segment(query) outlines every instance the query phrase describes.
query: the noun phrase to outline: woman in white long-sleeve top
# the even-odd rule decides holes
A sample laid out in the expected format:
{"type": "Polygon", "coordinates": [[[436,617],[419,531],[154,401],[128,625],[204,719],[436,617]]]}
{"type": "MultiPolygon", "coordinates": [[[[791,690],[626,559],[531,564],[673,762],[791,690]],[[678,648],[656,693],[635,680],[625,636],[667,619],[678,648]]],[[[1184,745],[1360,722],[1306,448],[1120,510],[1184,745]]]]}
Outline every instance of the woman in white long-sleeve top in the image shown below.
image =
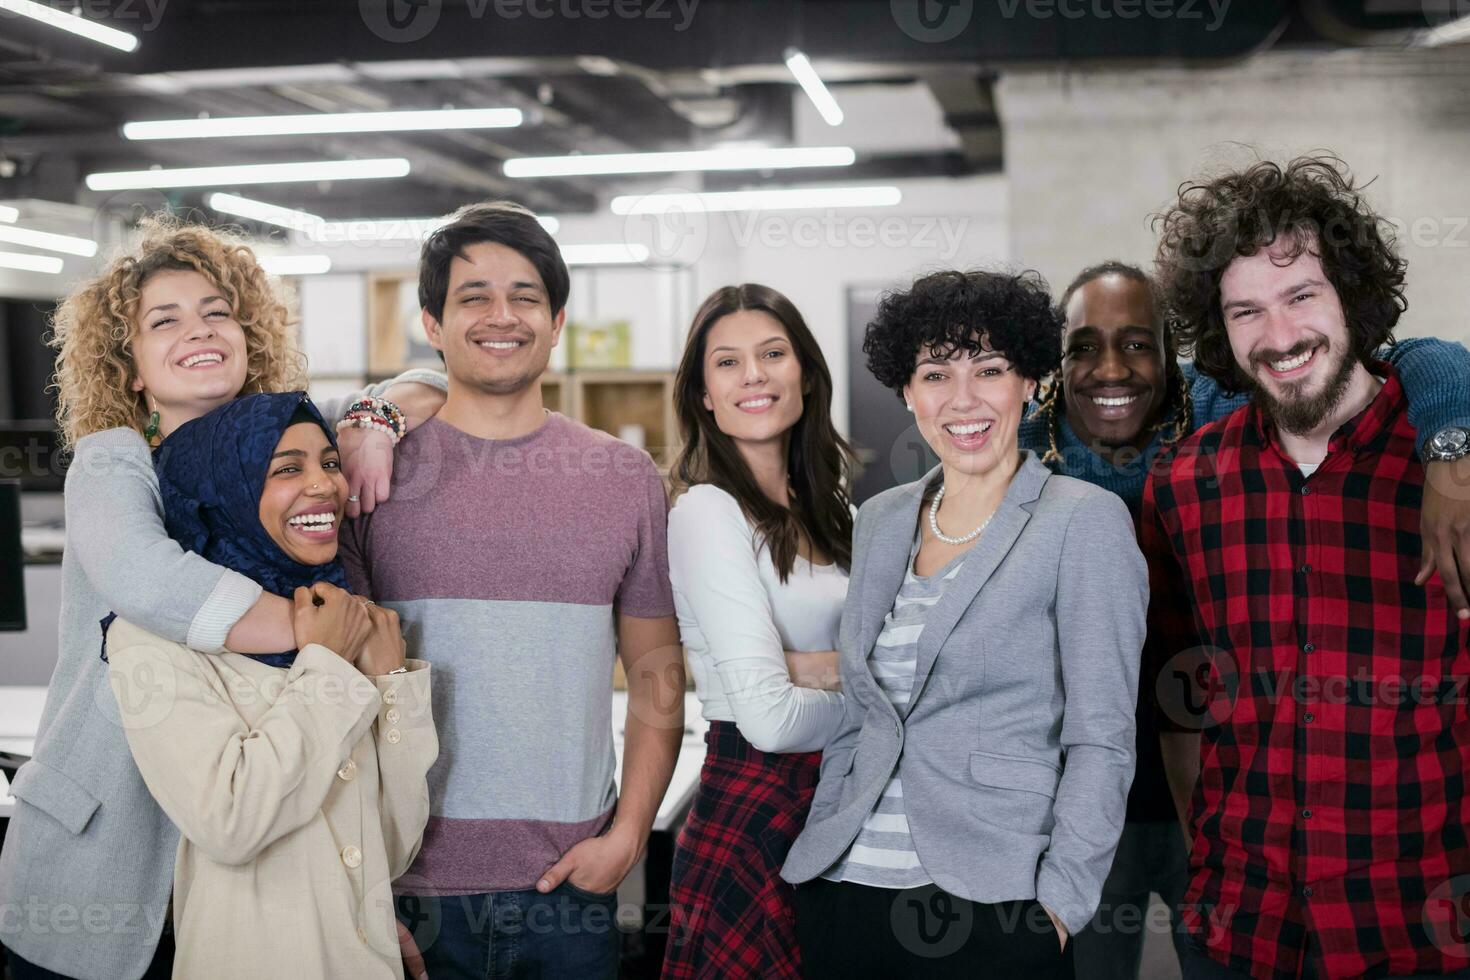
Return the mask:
{"type": "Polygon", "coordinates": [[[429,666],[405,658],[396,615],[345,593],[335,552],[347,495],[336,446],[315,407],[300,393],[249,395],[179,428],[163,444],[158,470],[167,527],[183,546],[294,600],[297,650],[268,655],[205,654],[116,618],[105,627],[105,652],[126,740],[149,791],[181,833],[174,869],[175,977],[258,978],[289,976],[401,979],[403,973],[390,884],[415,856],[428,815],[427,771],[439,752],[430,709],[429,666]]]}
{"type": "Polygon", "coordinates": [[[662,975],[666,978],[800,977],[790,889],[777,875],[787,850],[803,825],[817,779],[821,750],[843,721],[843,699],[836,686],[837,632],[847,588],[853,517],[846,489],[851,453],[830,422],[831,379],[818,345],[791,301],[768,287],[748,284],[717,289],[696,314],[674,386],[684,445],[675,473],[685,489],[669,515],[669,563],[680,630],[705,718],[710,722],[707,756],[690,818],[678,840],[673,867],[671,932],[662,975]]]}

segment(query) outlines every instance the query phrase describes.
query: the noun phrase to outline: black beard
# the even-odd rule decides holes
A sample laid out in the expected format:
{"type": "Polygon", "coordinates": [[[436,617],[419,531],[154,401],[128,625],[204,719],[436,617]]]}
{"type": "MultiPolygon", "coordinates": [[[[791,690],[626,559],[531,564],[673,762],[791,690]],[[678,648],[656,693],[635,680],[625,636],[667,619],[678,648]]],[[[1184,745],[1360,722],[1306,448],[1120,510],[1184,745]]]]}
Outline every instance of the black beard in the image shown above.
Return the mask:
{"type": "Polygon", "coordinates": [[[1318,393],[1304,397],[1300,395],[1301,382],[1285,386],[1286,397],[1278,398],[1246,372],[1238,370],[1248,392],[1267,416],[1279,429],[1297,436],[1310,435],[1340,405],[1349,387],[1356,360],[1345,352],[1339,356],[1337,365],[1318,393]]]}

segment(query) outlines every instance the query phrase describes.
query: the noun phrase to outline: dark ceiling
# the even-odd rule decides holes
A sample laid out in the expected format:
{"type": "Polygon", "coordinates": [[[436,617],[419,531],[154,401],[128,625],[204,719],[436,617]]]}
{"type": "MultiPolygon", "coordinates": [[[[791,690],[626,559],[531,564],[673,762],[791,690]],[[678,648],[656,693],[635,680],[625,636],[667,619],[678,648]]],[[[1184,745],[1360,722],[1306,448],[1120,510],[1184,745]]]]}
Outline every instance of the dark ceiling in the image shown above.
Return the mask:
{"type": "MultiPolygon", "coordinates": [[[[1003,69],[1101,64],[1220,64],[1271,47],[1320,47],[1388,43],[1434,19],[1432,0],[752,0],[83,0],[82,12],[139,36],[138,49],[123,54],[14,16],[0,14],[0,198],[34,198],[122,208],[140,194],[100,195],[85,190],[83,175],[100,170],[349,157],[406,156],[414,171],[388,194],[373,180],[233,190],[331,217],[440,214],[468,200],[509,195],[547,213],[573,213],[593,209],[607,178],[508,181],[499,164],[512,156],[690,148],[736,139],[792,141],[792,85],[782,63],[784,50],[796,45],[818,63],[840,101],[846,84],[927,83],[959,138],[959,149],[870,152],[839,173],[803,172],[803,181],[987,172],[1000,169],[1003,140],[991,97],[991,83],[1003,69]],[[123,140],[118,129],[125,120],[441,107],[516,106],[530,115],[518,129],[141,143],[123,140]]],[[[191,190],[149,194],[175,205],[200,206],[204,193],[191,190]]],[[[739,185],[749,174],[709,178],[710,188],[739,185]]]]}

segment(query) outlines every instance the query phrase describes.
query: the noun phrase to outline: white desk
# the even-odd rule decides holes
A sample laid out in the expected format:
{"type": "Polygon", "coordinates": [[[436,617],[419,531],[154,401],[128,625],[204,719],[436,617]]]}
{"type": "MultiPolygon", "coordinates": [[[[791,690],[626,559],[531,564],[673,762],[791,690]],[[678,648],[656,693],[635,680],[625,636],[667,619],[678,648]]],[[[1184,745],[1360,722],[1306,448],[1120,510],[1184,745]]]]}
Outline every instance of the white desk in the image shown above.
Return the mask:
{"type": "MultiPolygon", "coordinates": [[[[653,830],[665,832],[676,829],[692,804],[706,754],[705,736],[709,723],[702,718],[698,699],[693,691],[685,693],[685,734],[672,778],[656,815],[653,830]]],[[[614,745],[616,757],[616,780],[621,781],[624,745],[624,728],[627,711],[627,694],[623,691],[613,691],[613,713],[614,745]]]]}
{"type": "MultiPolygon", "coordinates": [[[[692,692],[685,692],[685,736],[670,785],[659,808],[654,825],[656,832],[675,829],[692,803],[705,757],[704,737],[709,724],[701,718],[697,696],[692,692]]],[[[32,753],[46,694],[46,687],[0,686],[0,752],[29,757],[32,753]]],[[[627,709],[627,692],[615,691],[613,695],[613,734],[617,763],[616,776],[620,781],[623,755],[623,735],[627,709]]],[[[0,774],[0,818],[9,817],[14,810],[14,799],[8,795],[8,785],[0,774]]]]}
{"type": "MultiPolygon", "coordinates": [[[[39,726],[47,689],[43,686],[0,686],[0,752],[15,756],[29,757],[33,753],[35,736],[39,726]]],[[[0,818],[11,816],[16,801],[8,793],[8,781],[0,773],[0,818]]]]}

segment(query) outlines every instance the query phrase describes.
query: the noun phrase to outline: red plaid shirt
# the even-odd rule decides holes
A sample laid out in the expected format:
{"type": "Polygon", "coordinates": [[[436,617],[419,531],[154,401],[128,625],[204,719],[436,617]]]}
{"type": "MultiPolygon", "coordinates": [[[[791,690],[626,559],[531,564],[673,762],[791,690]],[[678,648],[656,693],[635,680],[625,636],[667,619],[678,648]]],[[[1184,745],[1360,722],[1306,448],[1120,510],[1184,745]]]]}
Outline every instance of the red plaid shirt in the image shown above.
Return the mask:
{"type": "Polygon", "coordinates": [[[1470,675],[1469,631],[1454,617],[1438,575],[1422,588],[1412,584],[1420,559],[1420,508],[1424,477],[1399,380],[1385,363],[1373,365],[1386,382],[1368,408],[1334,433],[1327,457],[1309,478],[1284,454],[1259,412],[1251,405],[1195,433],[1150,476],[1143,501],[1140,542],[1150,562],[1154,613],[1150,657],[1159,674],[1160,727],[1201,732],[1201,771],[1191,806],[1191,883],[1183,905],[1184,925],[1212,958],[1256,978],[1298,977],[1308,956],[1320,976],[1336,978],[1448,972],[1470,966],[1470,794],[1470,732],[1464,684],[1470,675]]]}

